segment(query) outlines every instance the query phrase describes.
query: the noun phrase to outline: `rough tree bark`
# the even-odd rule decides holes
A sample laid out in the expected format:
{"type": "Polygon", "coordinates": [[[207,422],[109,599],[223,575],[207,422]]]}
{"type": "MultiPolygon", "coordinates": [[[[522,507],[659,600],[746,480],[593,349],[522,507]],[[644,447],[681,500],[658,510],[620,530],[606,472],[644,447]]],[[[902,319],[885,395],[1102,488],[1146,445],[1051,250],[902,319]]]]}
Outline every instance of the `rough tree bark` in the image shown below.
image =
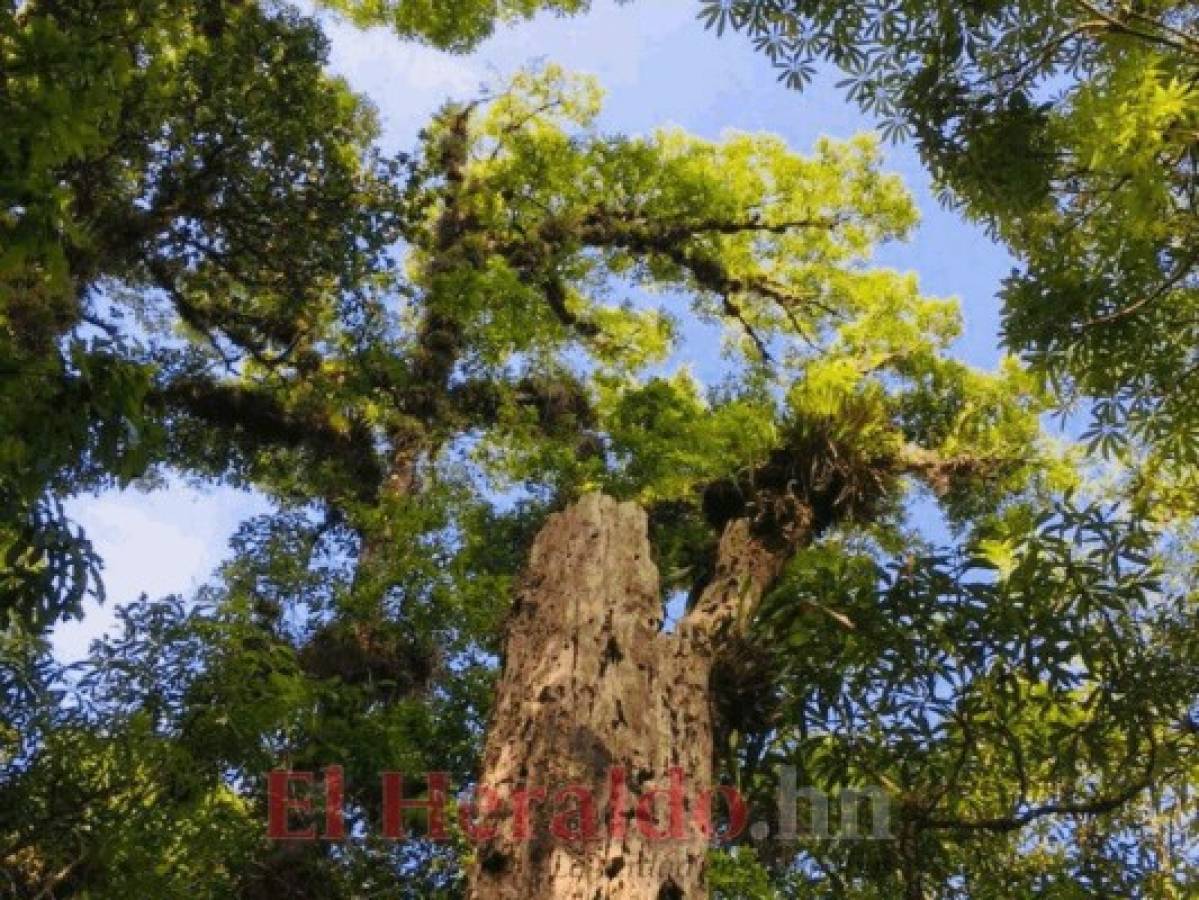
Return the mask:
{"type": "Polygon", "coordinates": [[[663,632],[658,573],[651,557],[646,514],[636,505],[593,493],[549,519],[534,543],[510,622],[496,704],[485,747],[480,783],[495,793],[478,792],[476,828],[495,831],[479,844],[470,876],[470,896],[476,900],[600,900],[604,898],[702,898],[707,896],[703,792],[712,787],[712,722],[708,683],[721,632],[750,614],[789,556],[788,548],[762,546],[744,518],[728,523],[720,542],[715,576],[675,633],[663,632]],[[670,787],[673,770],[684,775],[682,821],[671,821],[669,798],[658,796],[653,821],[637,821],[637,795],[670,787]],[[613,803],[614,770],[625,775],[627,797],[613,803]],[[575,796],[556,792],[579,787],[596,801],[592,811],[575,796]],[[538,788],[548,791],[544,802],[538,802],[538,788]],[[593,821],[595,836],[585,836],[593,821]]]}

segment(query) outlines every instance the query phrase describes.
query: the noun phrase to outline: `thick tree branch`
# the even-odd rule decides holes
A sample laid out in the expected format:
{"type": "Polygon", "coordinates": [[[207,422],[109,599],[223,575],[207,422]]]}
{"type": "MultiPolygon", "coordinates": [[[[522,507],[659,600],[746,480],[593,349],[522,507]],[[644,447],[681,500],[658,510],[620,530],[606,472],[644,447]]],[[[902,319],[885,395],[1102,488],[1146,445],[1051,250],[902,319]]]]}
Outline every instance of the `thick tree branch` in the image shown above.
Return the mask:
{"type": "Polygon", "coordinates": [[[795,220],[770,224],[754,219],[742,222],[708,221],[654,229],[622,222],[605,222],[584,228],[581,237],[587,245],[616,247],[647,255],[663,256],[691,274],[700,288],[723,297],[726,314],[740,323],[754,341],[764,358],[768,358],[763,340],[756,334],[733,298],[745,294],[757,295],[776,304],[788,314],[795,326],[794,311],[803,306],[813,306],[830,315],[836,315],[835,311],[810,294],[799,293],[764,276],[733,276],[722,262],[700,248],[688,244],[687,240],[706,233],[730,234],[748,232],[782,233],[805,228],[834,229],[843,223],[839,217],[795,220]]]}
{"type": "MultiPolygon", "coordinates": [[[[989,478],[1018,461],[1004,458],[944,457],[914,445],[905,445],[897,455],[855,459],[850,450],[831,445],[818,429],[804,441],[776,450],[771,459],[738,485],[730,486],[743,506],[722,527],[712,579],[700,587],[698,599],[680,624],[680,634],[693,644],[714,653],[723,634],[744,634],[764,598],[796,551],[839,522],[853,519],[868,511],[896,477],[909,473],[925,480],[940,495],[964,479],[989,478]]],[[[825,610],[845,627],[853,628],[853,623],[825,610]]]]}
{"type": "Polygon", "coordinates": [[[182,413],[241,438],[246,450],[251,451],[266,446],[279,446],[305,449],[321,459],[343,467],[352,474],[361,497],[372,497],[382,483],[383,473],[369,430],[360,425],[344,430],[333,426],[328,418],[314,411],[301,412],[287,408],[280,400],[264,391],[243,385],[218,383],[198,378],[187,378],[173,381],[153,391],[148,398],[150,404],[160,406],[169,412],[182,413]]]}
{"type": "Polygon", "coordinates": [[[944,456],[914,444],[904,444],[896,463],[898,471],[922,480],[938,496],[942,496],[959,484],[994,477],[1011,468],[1026,463],[1026,459],[1007,456],[978,456],[968,455],[944,456]]]}
{"type": "Polygon", "coordinates": [[[753,233],[780,235],[801,230],[832,230],[846,223],[840,216],[802,218],[768,222],[756,215],[740,221],[724,219],[704,219],[688,222],[657,224],[643,218],[629,217],[618,211],[598,210],[585,217],[580,235],[585,243],[599,246],[632,242],[662,247],[681,244],[694,238],[710,234],[731,235],[753,233]]]}
{"type": "Polygon", "coordinates": [[[593,323],[581,319],[569,309],[567,304],[568,296],[566,285],[561,278],[555,275],[549,275],[543,281],[543,288],[548,306],[560,323],[569,329],[575,331],[582,337],[586,339],[597,338],[601,333],[601,329],[593,323]]]}
{"type": "Polygon", "coordinates": [[[803,530],[811,523],[798,522],[794,545],[772,547],[755,534],[752,519],[740,517],[726,526],[718,544],[714,576],[702,591],[696,604],[684,617],[679,627],[680,638],[706,655],[716,655],[721,637],[743,631],[752,619],[765,596],[800,543],[810,538],[810,532],[803,530]]]}

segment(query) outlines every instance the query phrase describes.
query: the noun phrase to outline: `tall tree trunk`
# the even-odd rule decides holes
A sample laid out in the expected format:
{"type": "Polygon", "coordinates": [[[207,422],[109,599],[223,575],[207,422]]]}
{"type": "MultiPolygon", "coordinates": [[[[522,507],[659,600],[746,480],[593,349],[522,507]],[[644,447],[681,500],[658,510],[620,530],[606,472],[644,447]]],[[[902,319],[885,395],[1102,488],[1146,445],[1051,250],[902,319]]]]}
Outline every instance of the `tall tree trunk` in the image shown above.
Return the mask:
{"type": "Polygon", "coordinates": [[[593,493],[549,519],[534,543],[506,635],[505,661],[485,750],[476,807],[477,853],[470,875],[470,896],[476,900],[600,900],[604,898],[702,898],[706,896],[705,794],[712,786],[712,728],[709,686],[715,643],[740,612],[749,615],[787,555],[757,546],[744,519],[729,524],[721,541],[716,576],[676,633],[663,633],[658,573],[651,557],[645,512],[637,506],[593,493]],[[673,809],[666,790],[682,777],[682,804],[673,809]],[[546,790],[544,801],[522,799],[522,790],[534,797],[546,790]],[[645,792],[659,790],[652,808],[645,792]],[[579,799],[583,793],[594,800],[594,809],[579,799]]]}

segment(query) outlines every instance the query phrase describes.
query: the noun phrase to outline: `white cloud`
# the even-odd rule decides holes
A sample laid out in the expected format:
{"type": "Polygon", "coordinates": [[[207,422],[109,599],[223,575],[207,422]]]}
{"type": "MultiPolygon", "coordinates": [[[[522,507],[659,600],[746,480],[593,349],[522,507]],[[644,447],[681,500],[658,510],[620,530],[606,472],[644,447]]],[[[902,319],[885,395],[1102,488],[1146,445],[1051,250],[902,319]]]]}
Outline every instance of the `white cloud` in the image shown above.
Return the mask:
{"type": "Polygon", "coordinates": [[[368,96],[377,107],[384,130],[384,144],[390,150],[406,150],[414,145],[418,131],[447,99],[476,95],[485,72],[467,58],[400,41],[393,33],[381,28],[362,30],[343,22],[326,20],[326,32],[331,41],[330,68],[347,79],[354,89],[368,96]]]}
{"type": "Polygon", "coordinates": [[[143,593],[155,598],[171,594],[189,595],[208,578],[227,553],[229,538],[243,518],[266,509],[263,499],[228,488],[201,489],[175,483],[166,489],[147,493],[131,489],[78,498],[66,504],[69,516],[84,529],[104,563],[103,577],[108,599],[104,605],[88,601],[83,620],[64,623],[55,628],[51,643],[60,660],[75,660],[85,655],[91,641],[113,628],[116,607],[136,599],[143,593]]]}

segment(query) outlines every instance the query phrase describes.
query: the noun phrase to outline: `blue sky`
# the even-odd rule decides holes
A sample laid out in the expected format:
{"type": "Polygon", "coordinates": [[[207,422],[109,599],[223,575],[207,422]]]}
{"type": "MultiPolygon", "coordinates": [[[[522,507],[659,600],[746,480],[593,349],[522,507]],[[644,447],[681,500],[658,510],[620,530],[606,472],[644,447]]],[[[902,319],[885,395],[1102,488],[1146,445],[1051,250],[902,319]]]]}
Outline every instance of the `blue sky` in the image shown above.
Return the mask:
{"type": "MultiPolygon", "coordinates": [[[[695,0],[639,0],[619,7],[613,0],[597,0],[589,15],[568,19],[546,16],[502,30],[470,56],[458,57],[403,43],[384,30],[363,32],[330,20],[331,65],[378,106],[387,150],[411,148],[422,123],[448,98],[474,96],[483,84],[495,84],[521,66],[549,60],[597,76],[609,93],[600,125],[607,131],[638,135],[662,125],[676,125],[709,139],[728,129],[776,132],[802,153],[822,134],[843,138],[875,125],[835,89],[836,73],[829,72],[801,95],[780,86],[768,62],[736,34],[718,38],[695,21],[695,0]]],[[[188,486],[177,480],[151,494],[133,489],[74,499],[68,508],[92,539],[105,562],[107,605],[89,604],[84,621],[59,626],[53,639],[59,657],[70,660],[83,656],[90,641],[113,624],[113,607],[146,594],[191,593],[227,555],[227,541],[242,519],[267,509],[260,497],[226,488],[188,486]]],[[[977,228],[938,206],[912,147],[900,146],[887,149],[887,168],[902,175],[917,199],[924,221],[910,242],[885,248],[878,259],[889,266],[918,272],[925,294],[960,297],[966,329],[954,351],[973,364],[990,367],[1000,358],[997,286],[1013,265],[1009,257],[977,228]]]]}

